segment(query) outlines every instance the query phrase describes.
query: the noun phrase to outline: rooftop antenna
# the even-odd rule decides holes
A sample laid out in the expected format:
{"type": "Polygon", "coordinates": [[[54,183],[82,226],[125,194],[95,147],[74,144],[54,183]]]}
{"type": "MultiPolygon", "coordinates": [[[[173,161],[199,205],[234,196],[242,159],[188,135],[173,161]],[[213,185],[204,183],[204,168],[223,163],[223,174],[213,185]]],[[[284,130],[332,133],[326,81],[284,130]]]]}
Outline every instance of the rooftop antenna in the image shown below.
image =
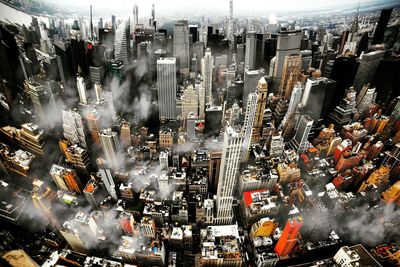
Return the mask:
{"type": "Polygon", "coordinates": [[[90,23],[91,35],[91,39],[93,39],[93,30],[92,15],[92,5],[90,5],[90,23]]]}

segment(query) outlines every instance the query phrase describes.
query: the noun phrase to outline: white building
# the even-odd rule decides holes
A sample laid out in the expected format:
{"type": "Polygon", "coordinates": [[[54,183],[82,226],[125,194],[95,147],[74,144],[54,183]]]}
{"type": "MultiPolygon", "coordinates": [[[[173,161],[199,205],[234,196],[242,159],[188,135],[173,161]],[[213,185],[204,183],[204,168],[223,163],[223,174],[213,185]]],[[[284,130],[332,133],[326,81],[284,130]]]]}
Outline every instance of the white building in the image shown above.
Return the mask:
{"type": "Polygon", "coordinates": [[[211,104],[212,102],[212,93],[213,77],[213,73],[214,59],[209,48],[207,48],[205,52],[205,56],[202,58],[201,63],[201,73],[203,77],[203,79],[205,90],[205,103],[207,104],[211,104]]]}
{"type": "Polygon", "coordinates": [[[85,85],[84,77],[78,76],[77,79],[77,88],[80,101],[80,103],[87,104],[86,83],[85,85]]]}
{"type": "Polygon", "coordinates": [[[177,84],[176,79],[176,58],[162,58],[157,61],[157,72],[158,94],[159,114],[159,118],[172,119],[176,119],[176,88],[177,84]]]}
{"type": "Polygon", "coordinates": [[[232,223],[233,214],[232,213],[233,195],[238,173],[243,142],[243,137],[241,133],[236,131],[230,126],[225,129],[224,137],[223,152],[221,162],[220,171],[217,189],[216,206],[216,218],[214,218],[214,224],[221,225],[232,223]]]}
{"type": "Polygon", "coordinates": [[[256,110],[257,104],[257,93],[253,92],[248,95],[247,102],[246,110],[245,114],[245,118],[243,126],[243,132],[244,138],[243,145],[242,158],[242,162],[244,162],[248,160],[251,141],[253,129],[253,125],[255,117],[256,110]]]}
{"type": "Polygon", "coordinates": [[[109,129],[103,129],[99,132],[99,136],[103,152],[109,165],[111,169],[117,169],[121,166],[123,162],[121,148],[119,139],[116,132],[112,131],[109,127],[109,129]]]}
{"type": "Polygon", "coordinates": [[[63,130],[64,137],[70,142],[73,144],[79,144],[79,146],[86,148],[86,138],[84,130],[84,124],[82,116],[76,111],[74,110],[62,110],[63,130]]]}

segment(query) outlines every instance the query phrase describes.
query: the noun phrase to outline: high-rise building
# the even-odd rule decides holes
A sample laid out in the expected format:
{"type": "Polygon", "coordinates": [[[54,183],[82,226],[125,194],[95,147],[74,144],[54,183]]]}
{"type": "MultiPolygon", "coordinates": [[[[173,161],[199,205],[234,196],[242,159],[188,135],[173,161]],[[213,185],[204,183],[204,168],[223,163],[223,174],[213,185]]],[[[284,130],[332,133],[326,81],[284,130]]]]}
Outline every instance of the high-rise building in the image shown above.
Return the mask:
{"type": "Polygon", "coordinates": [[[229,11],[228,26],[226,38],[228,40],[232,40],[234,31],[233,14],[233,0],[230,0],[229,3],[229,11]]]}
{"type": "Polygon", "coordinates": [[[308,115],[302,115],[299,120],[295,134],[292,140],[290,141],[289,146],[299,152],[303,152],[307,149],[309,144],[308,139],[309,134],[311,130],[314,120],[308,115]]]}
{"type": "Polygon", "coordinates": [[[261,70],[245,70],[244,75],[243,85],[243,89],[242,102],[244,106],[247,102],[247,98],[249,93],[255,92],[258,84],[258,82],[265,73],[263,69],[259,69],[261,70]]]}
{"type": "Polygon", "coordinates": [[[280,257],[287,256],[289,255],[298,241],[299,235],[299,231],[301,227],[303,222],[301,217],[290,219],[287,222],[285,227],[276,245],[274,250],[280,257]]]}
{"type": "Polygon", "coordinates": [[[87,146],[86,138],[85,134],[84,123],[82,116],[75,110],[62,110],[62,114],[63,126],[64,137],[70,142],[73,144],[78,144],[82,147],[86,148],[87,146]]]}
{"type": "Polygon", "coordinates": [[[46,152],[44,151],[45,145],[45,141],[44,130],[37,125],[32,123],[25,123],[21,125],[21,130],[15,127],[9,126],[5,126],[0,129],[0,133],[4,135],[8,139],[13,142],[14,142],[24,149],[28,150],[36,154],[42,155],[46,152]]]}
{"type": "Polygon", "coordinates": [[[32,193],[31,197],[34,208],[41,212],[43,217],[55,228],[59,228],[59,223],[54,213],[52,202],[57,199],[57,193],[52,190],[50,186],[46,185],[42,180],[34,179],[32,183],[33,187],[32,193]]]}
{"type": "Polygon", "coordinates": [[[152,7],[151,14],[150,27],[154,28],[154,30],[156,30],[156,26],[155,13],[155,5],[153,2],[152,7]]]}
{"type": "Polygon", "coordinates": [[[269,140],[267,140],[269,143],[269,154],[272,158],[276,158],[281,156],[284,152],[285,151],[284,146],[284,140],[281,134],[281,132],[275,132],[277,133],[272,133],[269,140]]]}
{"type": "Polygon", "coordinates": [[[80,234],[71,221],[66,221],[63,225],[60,230],[61,235],[63,236],[72,249],[81,253],[87,254],[89,250],[85,244],[80,234]]]}
{"type": "Polygon", "coordinates": [[[359,60],[360,64],[355,77],[354,82],[354,87],[357,92],[359,92],[364,85],[369,83],[373,81],[374,77],[380,61],[384,58],[385,50],[379,50],[377,51],[372,51],[367,53],[363,53],[360,57],[359,60]]]}
{"type": "Polygon", "coordinates": [[[116,27],[116,16],[115,15],[111,15],[111,25],[112,29],[115,29],[116,27]]]}
{"type": "Polygon", "coordinates": [[[176,79],[176,58],[163,58],[158,60],[157,61],[157,73],[158,93],[159,115],[159,119],[176,119],[176,88],[177,84],[176,79]]]}
{"type": "Polygon", "coordinates": [[[246,41],[245,60],[245,68],[248,69],[252,69],[256,67],[256,32],[254,31],[250,31],[246,33],[246,41]]]}
{"type": "Polygon", "coordinates": [[[190,47],[189,38],[189,33],[188,24],[187,20],[180,20],[174,25],[174,29],[173,46],[174,51],[173,55],[178,59],[180,72],[185,73],[189,73],[190,60],[189,45],[190,47]]]}
{"type": "Polygon", "coordinates": [[[211,54],[211,49],[207,48],[205,52],[205,56],[202,58],[201,63],[201,73],[203,77],[203,81],[205,90],[205,104],[212,104],[212,99],[213,75],[214,59],[212,55],[211,54]]]}
{"type": "Polygon", "coordinates": [[[315,123],[317,123],[320,118],[326,118],[328,115],[328,111],[332,96],[334,94],[336,82],[328,78],[323,77],[317,78],[310,77],[307,80],[304,91],[302,101],[303,106],[305,107],[307,111],[311,112],[315,123]]]}
{"type": "Polygon", "coordinates": [[[375,103],[376,97],[376,88],[371,88],[367,85],[366,85],[364,86],[363,86],[357,97],[356,101],[357,109],[360,114],[363,114],[371,104],[375,103]]]}
{"type": "Polygon", "coordinates": [[[126,148],[130,146],[131,146],[132,142],[131,131],[131,126],[129,122],[125,121],[124,120],[121,124],[120,129],[120,135],[121,143],[122,147],[126,148]]]}
{"type": "Polygon", "coordinates": [[[301,41],[302,37],[302,31],[297,30],[293,31],[280,31],[278,34],[276,53],[274,62],[272,75],[273,79],[273,92],[277,92],[281,81],[284,62],[286,57],[294,54],[298,55],[300,51],[301,41]]]}
{"type": "Polygon", "coordinates": [[[341,128],[345,125],[349,124],[352,120],[353,115],[357,112],[356,105],[356,93],[353,87],[350,87],[347,91],[344,99],[340,102],[338,106],[337,105],[331,114],[330,112],[329,118],[332,122],[336,126],[340,129],[341,128]]]}
{"type": "Polygon", "coordinates": [[[172,148],[173,144],[173,133],[171,129],[167,128],[165,129],[160,129],[159,134],[159,144],[160,148],[164,149],[168,149],[172,148]]]}
{"type": "Polygon", "coordinates": [[[288,121],[294,114],[294,113],[297,109],[299,103],[300,103],[302,95],[303,95],[303,87],[302,83],[298,82],[294,87],[291,95],[287,112],[284,118],[283,117],[282,124],[280,124],[284,127],[288,121]]]}
{"type": "Polygon", "coordinates": [[[301,59],[301,70],[306,71],[311,67],[312,59],[312,51],[310,50],[302,50],[300,51],[301,59]]]}
{"type": "Polygon", "coordinates": [[[99,132],[99,136],[102,148],[107,161],[108,161],[109,166],[113,169],[117,170],[122,164],[122,153],[120,143],[116,132],[115,132],[110,129],[103,129],[99,132]]]}
{"type": "Polygon", "coordinates": [[[217,188],[219,179],[220,170],[222,154],[222,149],[218,146],[217,146],[212,149],[214,150],[209,151],[209,166],[208,187],[211,194],[215,194],[217,192],[217,188]]]}
{"type": "Polygon", "coordinates": [[[101,85],[103,82],[105,74],[105,70],[104,66],[91,66],[89,67],[90,73],[91,82],[95,84],[101,85]]]}
{"type": "Polygon", "coordinates": [[[65,191],[80,193],[82,192],[83,187],[81,182],[75,171],[75,170],[68,168],[55,164],[53,164],[50,171],[50,175],[51,175],[58,188],[65,191]]]}
{"type": "Polygon", "coordinates": [[[41,122],[46,120],[45,115],[46,117],[46,106],[49,102],[49,97],[45,87],[41,84],[36,82],[27,82],[28,89],[29,95],[31,98],[31,102],[32,100],[34,114],[38,117],[40,123],[41,122]]]}
{"type": "Polygon", "coordinates": [[[116,193],[114,180],[112,176],[111,171],[108,169],[99,169],[100,175],[100,177],[107,190],[108,194],[115,200],[118,200],[118,197],[116,193]]]}
{"type": "Polygon", "coordinates": [[[194,86],[189,85],[184,91],[183,93],[182,100],[182,119],[186,119],[187,118],[189,113],[193,113],[193,115],[198,116],[198,97],[197,93],[193,87],[194,86]]]}
{"type": "Polygon", "coordinates": [[[222,124],[223,115],[223,111],[222,106],[212,106],[205,109],[205,121],[204,134],[206,137],[213,136],[218,136],[221,130],[222,124]]]}
{"type": "MultiPolygon", "coordinates": [[[[189,27],[189,31],[191,35],[192,40],[191,40],[193,45],[194,44],[198,42],[198,25],[196,24],[192,25],[187,26],[189,27]]],[[[191,55],[195,54],[197,53],[194,53],[191,55]]]]}
{"type": "Polygon", "coordinates": [[[266,103],[268,92],[268,85],[264,77],[260,77],[262,78],[258,81],[257,92],[257,101],[253,127],[252,135],[251,144],[259,142],[261,135],[263,120],[263,119],[266,103]]]}
{"type": "Polygon", "coordinates": [[[77,88],[80,101],[80,103],[85,104],[89,103],[87,101],[86,84],[83,77],[79,76],[77,78],[77,88]]]}
{"type": "Polygon", "coordinates": [[[130,43],[129,45],[130,40],[129,19],[121,22],[118,26],[115,32],[115,40],[114,44],[115,50],[114,52],[116,61],[117,60],[122,60],[124,64],[124,66],[129,66],[130,64],[130,43]]]}
{"type": "Polygon", "coordinates": [[[356,56],[340,56],[334,59],[332,69],[329,77],[327,75],[325,76],[337,82],[336,85],[335,93],[332,97],[330,107],[328,112],[332,112],[336,104],[340,102],[344,95],[347,89],[352,86],[358,69],[359,63],[356,56]]]}
{"type": "Polygon", "coordinates": [[[196,80],[195,84],[195,88],[197,92],[198,100],[198,113],[199,117],[204,118],[205,114],[205,103],[206,105],[205,98],[205,90],[204,83],[198,80],[196,80]]]}
{"type": "Polygon", "coordinates": [[[83,35],[78,22],[79,21],[75,20],[71,28],[70,35],[71,50],[71,54],[73,58],[72,63],[71,61],[73,68],[73,74],[74,74],[78,73],[80,69],[84,73],[82,74],[87,74],[89,70],[88,67],[87,59],[86,55],[85,42],[83,39],[83,35]]]}
{"type": "Polygon", "coordinates": [[[195,128],[197,116],[193,113],[191,112],[189,113],[188,113],[186,121],[186,126],[187,140],[192,141],[190,140],[195,140],[196,136],[196,130],[195,128]]]}
{"type": "Polygon", "coordinates": [[[89,155],[86,149],[84,149],[76,144],[71,145],[67,140],[60,140],[59,142],[60,150],[63,152],[67,162],[68,162],[74,166],[78,172],[88,175],[90,171],[90,162],[89,155]]]}
{"type": "Polygon", "coordinates": [[[107,193],[102,183],[98,180],[93,177],[88,181],[88,182],[83,190],[83,192],[86,198],[87,202],[91,205],[93,209],[99,209],[101,202],[107,197],[107,193]]]}
{"type": "Polygon", "coordinates": [[[393,8],[389,8],[391,9],[383,9],[381,12],[378,23],[374,31],[372,42],[372,44],[379,44],[383,43],[384,39],[384,34],[387,26],[390,19],[393,8]]]}
{"type": "Polygon", "coordinates": [[[243,133],[244,137],[243,144],[242,158],[242,162],[244,162],[248,160],[251,141],[252,137],[253,125],[255,121],[256,110],[257,106],[257,93],[253,92],[255,93],[250,93],[248,96],[248,101],[246,107],[245,118],[243,126],[243,133]]]}
{"type": "Polygon", "coordinates": [[[289,79],[292,74],[299,73],[301,69],[301,56],[296,54],[294,55],[290,55],[285,57],[283,65],[282,76],[280,83],[279,91],[281,96],[283,96],[286,100],[290,99],[292,88],[289,88],[288,83],[289,79]]]}
{"type": "Polygon", "coordinates": [[[97,145],[100,145],[99,132],[101,128],[99,116],[98,116],[97,112],[94,111],[87,114],[86,118],[88,125],[88,130],[89,130],[93,140],[97,145]]]}
{"type": "Polygon", "coordinates": [[[216,218],[214,218],[214,223],[218,225],[228,224],[232,223],[233,213],[232,214],[233,195],[236,183],[243,143],[243,135],[239,132],[235,131],[235,129],[229,126],[225,128],[224,137],[224,142],[219,177],[217,190],[216,209],[216,218]]]}
{"type": "Polygon", "coordinates": [[[132,31],[130,32],[135,32],[136,26],[137,24],[138,26],[138,6],[135,2],[135,4],[133,8],[133,14],[132,25],[130,30],[132,31]]]}

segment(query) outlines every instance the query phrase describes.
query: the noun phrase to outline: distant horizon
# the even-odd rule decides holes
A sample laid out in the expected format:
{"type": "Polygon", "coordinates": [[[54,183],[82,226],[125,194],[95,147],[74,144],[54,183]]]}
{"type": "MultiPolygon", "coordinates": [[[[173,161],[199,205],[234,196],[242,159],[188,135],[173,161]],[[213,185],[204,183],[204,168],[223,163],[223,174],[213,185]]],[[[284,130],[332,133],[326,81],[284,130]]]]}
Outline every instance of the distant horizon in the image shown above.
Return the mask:
{"type": "MultiPolygon", "coordinates": [[[[150,1],[144,0],[114,0],[111,8],[110,1],[106,0],[91,1],[81,0],[43,0],[44,3],[48,3],[54,5],[59,8],[63,7],[67,8],[66,12],[75,13],[86,16],[89,14],[89,6],[93,5],[93,16],[94,18],[112,14],[124,17],[131,16],[134,4],[137,4],[139,9],[139,18],[150,18],[152,2],[155,4],[155,11],[156,17],[164,17],[169,18],[175,16],[179,19],[189,16],[196,17],[203,16],[208,17],[212,16],[223,17],[227,17],[229,10],[229,0],[217,0],[219,1],[207,0],[197,1],[171,0],[167,1],[157,0],[150,1]]],[[[313,14],[319,14],[324,15],[328,13],[346,12],[350,13],[356,11],[359,4],[360,11],[377,9],[387,6],[395,6],[400,4],[397,0],[338,0],[334,1],[330,0],[323,1],[319,0],[305,0],[301,1],[291,0],[282,0],[277,2],[257,0],[233,0],[233,9],[234,17],[242,18],[247,16],[251,18],[256,16],[261,17],[268,17],[272,14],[276,14],[278,17],[287,16],[299,16],[313,14]]]]}

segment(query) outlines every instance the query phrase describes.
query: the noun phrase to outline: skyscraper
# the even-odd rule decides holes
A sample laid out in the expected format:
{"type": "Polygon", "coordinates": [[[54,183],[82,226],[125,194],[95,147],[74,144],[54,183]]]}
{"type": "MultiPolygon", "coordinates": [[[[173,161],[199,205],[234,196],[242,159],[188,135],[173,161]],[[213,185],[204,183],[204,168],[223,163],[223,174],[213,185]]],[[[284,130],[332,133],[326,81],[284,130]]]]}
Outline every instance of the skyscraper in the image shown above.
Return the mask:
{"type": "Polygon", "coordinates": [[[297,109],[299,103],[300,103],[303,92],[303,86],[301,82],[298,82],[294,87],[291,96],[287,112],[283,120],[282,121],[281,126],[285,126],[286,123],[289,119],[294,113],[297,109]]]}
{"type": "Polygon", "coordinates": [[[189,113],[191,113],[195,116],[197,117],[198,115],[198,97],[197,93],[193,87],[194,86],[189,85],[184,91],[183,93],[182,100],[182,119],[186,119],[187,118],[189,113]]]}
{"type": "Polygon", "coordinates": [[[257,87],[258,83],[258,82],[264,74],[265,74],[263,69],[259,69],[261,70],[245,70],[244,74],[243,89],[243,91],[242,102],[244,106],[247,102],[247,100],[248,94],[255,91],[257,87]]]}
{"type": "Polygon", "coordinates": [[[245,68],[248,69],[252,69],[256,67],[255,65],[256,63],[256,32],[254,31],[250,31],[246,33],[246,41],[245,60],[245,68]]]}
{"type": "Polygon", "coordinates": [[[71,28],[70,35],[71,49],[73,60],[72,59],[73,68],[73,72],[74,74],[78,73],[79,67],[83,73],[86,74],[88,73],[88,67],[86,55],[85,43],[82,36],[82,33],[77,20],[75,20],[71,28]]]}
{"type": "Polygon", "coordinates": [[[64,137],[73,144],[78,144],[82,147],[86,148],[87,146],[83,119],[81,115],[75,110],[63,110],[62,112],[63,128],[64,137]]]}
{"type": "Polygon", "coordinates": [[[156,27],[155,12],[155,5],[153,2],[152,6],[151,15],[150,27],[154,28],[156,31],[156,27]]]}
{"type": "Polygon", "coordinates": [[[306,110],[311,112],[315,123],[317,123],[320,118],[326,118],[328,114],[329,105],[335,90],[336,82],[328,78],[323,77],[317,78],[311,77],[307,79],[303,96],[302,101],[303,106],[306,107],[306,110]]]}
{"type": "Polygon", "coordinates": [[[216,209],[216,216],[214,219],[214,224],[221,225],[232,223],[233,213],[232,214],[233,194],[236,183],[240,160],[243,142],[242,134],[229,126],[225,129],[224,136],[224,142],[219,177],[217,190],[216,209]]]}
{"type": "Polygon", "coordinates": [[[299,231],[301,227],[303,222],[301,217],[297,217],[299,218],[290,219],[288,220],[284,229],[274,249],[276,253],[280,256],[285,256],[289,255],[298,241],[299,235],[299,231]]]}
{"type": "Polygon", "coordinates": [[[190,60],[189,47],[189,33],[188,24],[187,20],[180,20],[174,25],[174,29],[173,46],[174,51],[173,55],[178,59],[180,72],[183,73],[189,73],[190,60]]]}
{"type": "Polygon", "coordinates": [[[196,136],[195,126],[197,117],[193,112],[189,112],[191,113],[188,113],[186,121],[186,126],[187,140],[192,141],[190,140],[195,140],[196,136]]]}
{"type": "Polygon", "coordinates": [[[390,19],[391,15],[393,9],[391,8],[389,9],[383,9],[381,12],[378,23],[374,31],[372,42],[372,44],[379,44],[383,43],[384,39],[384,34],[388,23],[390,19]]]}
{"type": "Polygon", "coordinates": [[[308,137],[312,127],[314,121],[313,120],[309,115],[302,115],[299,120],[295,134],[293,138],[289,143],[289,147],[299,152],[301,152],[305,151],[308,147],[308,137]]]}
{"type": "Polygon", "coordinates": [[[131,146],[132,141],[131,132],[131,126],[129,122],[125,121],[123,121],[120,126],[120,135],[121,143],[122,147],[126,148],[130,146],[131,146]]]}
{"type": "Polygon", "coordinates": [[[115,50],[114,52],[116,61],[117,60],[122,60],[125,66],[129,66],[130,62],[130,43],[129,45],[130,40],[129,19],[121,22],[118,26],[115,33],[115,40],[114,44],[115,50]]]}
{"type": "Polygon", "coordinates": [[[49,98],[46,91],[44,86],[42,84],[35,82],[27,82],[29,95],[31,99],[33,105],[33,109],[34,113],[40,121],[45,121],[45,115],[46,105],[49,101],[49,98]]]}
{"type": "Polygon", "coordinates": [[[201,73],[203,77],[203,81],[205,89],[205,104],[211,104],[212,102],[212,95],[213,75],[214,58],[211,54],[211,49],[207,48],[205,52],[205,56],[202,58],[201,63],[201,73]]]}
{"type": "Polygon", "coordinates": [[[80,101],[80,103],[84,104],[88,104],[87,103],[86,84],[83,77],[79,76],[77,78],[77,88],[80,101]]]}
{"type": "Polygon", "coordinates": [[[132,31],[130,32],[135,32],[136,26],[138,23],[138,6],[135,2],[135,4],[133,8],[133,14],[132,25],[130,30],[132,31]]]}
{"type": "Polygon", "coordinates": [[[252,136],[251,143],[256,143],[260,141],[262,126],[263,119],[266,102],[268,94],[268,85],[264,77],[261,77],[261,78],[258,83],[257,90],[257,101],[255,114],[253,126],[252,136]]]}
{"type": "Polygon", "coordinates": [[[229,10],[228,27],[227,32],[226,39],[231,40],[232,40],[233,35],[234,31],[233,16],[233,0],[230,0],[229,3],[229,10]]]}
{"type": "Polygon", "coordinates": [[[283,96],[286,100],[290,99],[292,88],[288,88],[288,83],[289,79],[292,74],[299,73],[301,69],[301,56],[296,54],[294,55],[290,55],[285,57],[283,66],[282,75],[282,80],[281,78],[279,90],[281,96],[283,96]]]}
{"type": "Polygon", "coordinates": [[[34,206],[49,223],[55,228],[59,228],[59,223],[54,213],[52,202],[57,198],[57,193],[52,190],[50,186],[46,185],[42,180],[34,179],[32,183],[33,187],[31,198],[34,206]]]}
{"type": "Polygon", "coordinates": [[[55,164],[53,164],[50,171],[50,174],[59,189],[66,191],[81,193],[83,189],[83,186],[80,180],[75,171],[75,170],[68,168],[55,164]]]}
{"type": "Polygon", "coordinates": [[[374,51],[367,53],[362,54],[359,59],[360,64],[355,77],[354,82],[354,87],[357,92],[359,92],[364,85],[373,81],[376,71],[381,60],[384,56],[385,52],[385,50],[377,50],[379,51],[374,51]]]}
{"type": "Polygon", "coordinates": [[[111,17],[111,23],[112,29],[115,29],[116,25],[116,17],[117,16],[113,15],[111,17]]]}
{"type": "Polygon", "coordinates": [[[177,84],[176,79],[176,58],[162,58],[157,61],[157,72],[158,94],[159,114],[159,118],[170,119],[176,119],[176,88],[177,84]]]}
{"type": "Polygon", "coordinates": [[[111,173],[109,169],[99,169],[101,179],[107,190],[107,191],[111,197],[115,200],[118,200],[118,196],[117,196],[115,188],[115,184],[111,173]]]}
{"type": "Polygon", "coordinates": [[[205,109],[205,120],[204,135],[207,137],[214,136],[218,136],[220,132],[222,126],[223,112],[222,106],[212,106],[205,109]]]}
{"type": "Polygon", "coordinates": [[[302,35],[302,31],[298,30],[293,31],[279,31],[278,36],[276,54],[273,67],[272,77],[274,78],[273,83],[273,91],[277,93],[281,80],[282,76],[282,72],[285,59],[285,57],[295,54],[299,54],[300,50],[302,35]]]}
{"type": "Polygon", "coordinates": [[[253,129],[253,125],[255,121],[256,110],[257,106],[257,93],[254,92],[249,94],[246,108],[245,116],[245,120],[243,126],[243,130],[244,138],[243,142],[242,161],[243,162],[247,161],[249,156],[250,143],[251,143],[253,129]]]}
{"type": "Polygon", "coordinates": [[[121,168],[122,160],[122,155],[120,143],[116,132],[115,132],[110,129],[103,129],[99,132],[99,136],[103,152],[109,165],[111,168],[117,170],[120,166],[121,168]]]}
{"type": "Polygon", "coordinates": [[[358,70],[359,62],[357,61],[357,57],[353,56],[341,56],[336,58],[335,58],[329,78],[336,81],[336,85],[335,94],[333,94],[328,112],[332,111],[336,104],[340,102],[344,95],[346,90],[351,86],[353,86],[354,79],[358,70]]]}
{"type": "Polygon", "coordinates": [[[356,105],[356,93],[353,87],[350,87],[346,92],[345,96],[334,109],[329,115],[329,118],[331,122],[335,124],[336,127],[340,129],[341,128],[345,125],[350,123],[352,120],[353,115],[357,112],[356,105]]]}

